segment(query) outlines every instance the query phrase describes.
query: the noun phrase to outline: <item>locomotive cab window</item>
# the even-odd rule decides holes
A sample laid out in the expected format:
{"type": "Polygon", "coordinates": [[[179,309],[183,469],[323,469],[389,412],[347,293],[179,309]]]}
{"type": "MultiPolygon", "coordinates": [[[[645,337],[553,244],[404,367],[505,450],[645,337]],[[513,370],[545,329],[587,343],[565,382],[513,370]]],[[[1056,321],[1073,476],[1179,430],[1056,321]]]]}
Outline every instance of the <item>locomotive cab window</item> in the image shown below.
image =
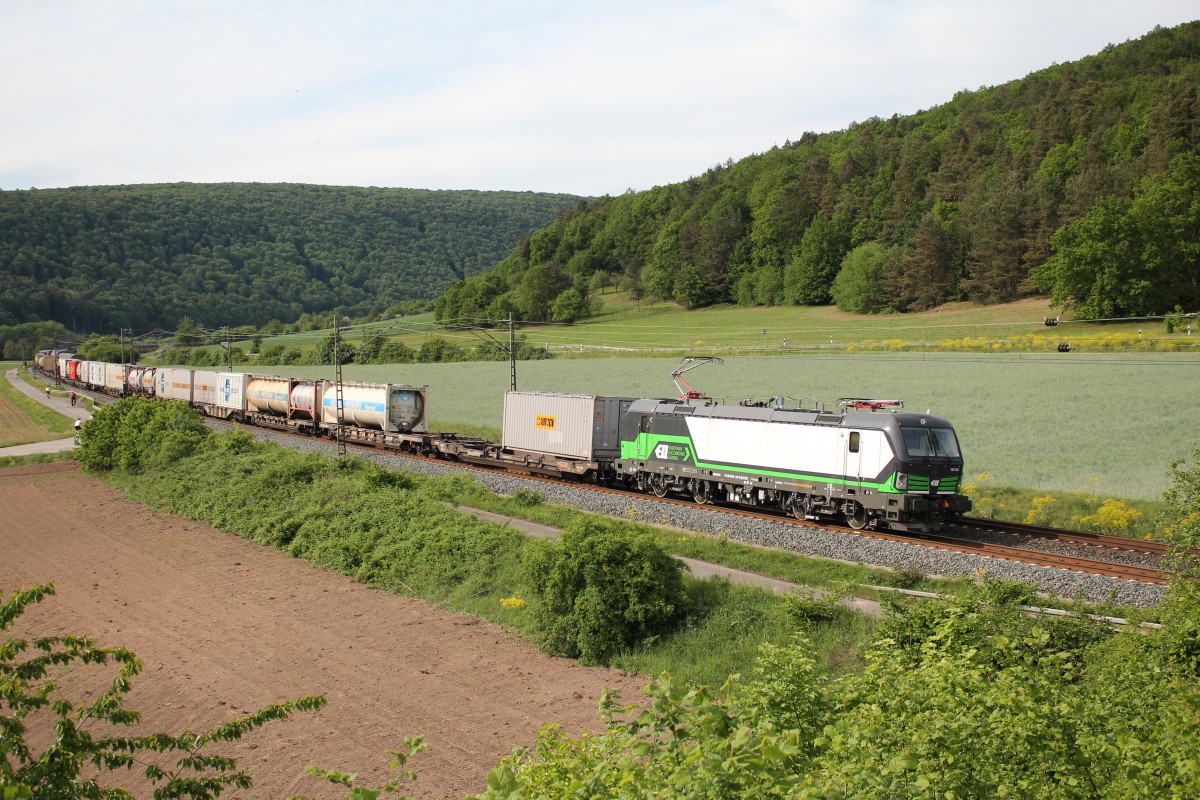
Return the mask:
{"type": "Polygon", "coordinates": [[[850,433],[849,442],[849,452],[856,453],[860,451],[860,440],[861,434],[856,431],[850,433]]]}
{"type": "Polygon", "coordinates": [[[949,428],[903,428],[903,434],[907,455],[911,457],[950,457],[955,458],[960,456],[958,444],[953,430],[949,428]]]}

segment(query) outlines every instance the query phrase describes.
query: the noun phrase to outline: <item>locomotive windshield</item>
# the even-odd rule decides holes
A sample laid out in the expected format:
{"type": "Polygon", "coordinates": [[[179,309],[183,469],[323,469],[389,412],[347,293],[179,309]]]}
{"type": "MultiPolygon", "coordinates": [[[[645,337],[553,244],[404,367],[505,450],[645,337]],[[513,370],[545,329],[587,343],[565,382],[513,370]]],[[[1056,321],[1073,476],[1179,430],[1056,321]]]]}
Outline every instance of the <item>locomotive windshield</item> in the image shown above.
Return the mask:
{"type": "Polygon", "coordinates": [[[902,429],[906,449],[908,457],[960,457],[960,452],[954,431],[950,428],[941,428],[907,427],[902,429]]]}

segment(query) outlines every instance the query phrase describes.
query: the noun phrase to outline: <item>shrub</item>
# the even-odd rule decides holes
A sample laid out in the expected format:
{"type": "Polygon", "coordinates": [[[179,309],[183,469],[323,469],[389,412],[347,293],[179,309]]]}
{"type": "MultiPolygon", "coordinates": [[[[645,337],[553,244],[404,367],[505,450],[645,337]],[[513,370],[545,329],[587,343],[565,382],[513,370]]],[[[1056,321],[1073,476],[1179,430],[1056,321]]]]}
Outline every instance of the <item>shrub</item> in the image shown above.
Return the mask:
{"type": "Polygon", "coordinates": [[[211,435],[197,412],[181,403],[156,401],[141,397],[130,397],[108,406],[98,407],[93,417],[83,426],[79,458],[88,469],[103,470],[121,469],[133,473],[141,472],[144,468],[167,464],[193,454],[211,435]]]}
{"type": "Polygon", "coordinates": [[[577,658],[586,663],[601,664],[618,652],[669,630],[686,612],[688,601],[681,574],[682,565],[662,551],[648,534],[627,534],[618,523],[583,520],[567,528],[558,541],[531,543],[523,563],[527,597],[531,598],[536,634],[545,651],[577,658]]]}

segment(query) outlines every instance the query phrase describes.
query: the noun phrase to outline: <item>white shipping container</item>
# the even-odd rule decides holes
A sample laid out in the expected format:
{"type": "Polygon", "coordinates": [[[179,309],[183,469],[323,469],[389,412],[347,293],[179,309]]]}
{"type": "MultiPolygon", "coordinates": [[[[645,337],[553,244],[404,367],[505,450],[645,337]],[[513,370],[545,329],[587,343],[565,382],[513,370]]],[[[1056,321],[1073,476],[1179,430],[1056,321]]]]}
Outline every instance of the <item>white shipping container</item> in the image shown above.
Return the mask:
{"type": "Polygon", "coordinates": [[[621,413],[631,401],[625,398],[604,397],[537,392],[510,392],[505,394],[503,442],[505,448],[589,459],[615,456],[619,451],[618,425],[621,413]]]}
{"type": "Polygon", "coordinates": [[[188,403],[192,402],[192,370],[180,368],[158,368],[155,375],[155,391],[158,397],[163,399],[183,401],[188,403]]]}
{"type": "Polygon", "coordinates": [[[197,370],[193,372],[192,385],[192,403],[199,405],[217,406],[217,394],[219,382],[219,374],[215,372],[197,370]]]}
{"type": "Polygon", "coordinates": [[[250,375],[246,373],[222,372],[218,374],[218,384],[216,405],[221,408],[233,411],[246,411],[246,388],[250,380],[250,375]]]}
{"type": "Polygon", "coordinates": [[[125,377],[126,367],[124,364],[104,363],[104,387],[111,394],[121,394],[125,387],[125,377]]]}
{"type": "Polygon", "coordinates": [[[86,376],[85,381],[91,387],[99,389],[105,387],[105,366],[104,362],[88,361],[84,362],[86,366],[86,376]]]}

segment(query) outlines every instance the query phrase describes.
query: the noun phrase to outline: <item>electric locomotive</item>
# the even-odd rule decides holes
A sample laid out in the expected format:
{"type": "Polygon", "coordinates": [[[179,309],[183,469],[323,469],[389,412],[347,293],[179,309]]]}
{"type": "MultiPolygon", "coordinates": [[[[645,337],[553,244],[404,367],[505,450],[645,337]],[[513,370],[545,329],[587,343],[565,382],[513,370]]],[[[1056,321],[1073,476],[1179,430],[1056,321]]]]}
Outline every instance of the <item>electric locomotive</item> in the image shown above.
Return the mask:
{"type": "Polygon", "coordinates": [[[917,532],[932,531],[971,508],[971,500],[959,493],[964,465],[955,432],[948,420],[935,415],[904,412],[899,401],[847,399],[840,402],[841,411],[694,404],[686,398],[675,400],[640,399],[630,404],[620,423],[620,455],[612,467],[628,484],[662,497],[670,492],[687,493],[698,503],[718,501],[779,509],[800,518],[843,517],[852,528],[878,527],[917,532]]]}

